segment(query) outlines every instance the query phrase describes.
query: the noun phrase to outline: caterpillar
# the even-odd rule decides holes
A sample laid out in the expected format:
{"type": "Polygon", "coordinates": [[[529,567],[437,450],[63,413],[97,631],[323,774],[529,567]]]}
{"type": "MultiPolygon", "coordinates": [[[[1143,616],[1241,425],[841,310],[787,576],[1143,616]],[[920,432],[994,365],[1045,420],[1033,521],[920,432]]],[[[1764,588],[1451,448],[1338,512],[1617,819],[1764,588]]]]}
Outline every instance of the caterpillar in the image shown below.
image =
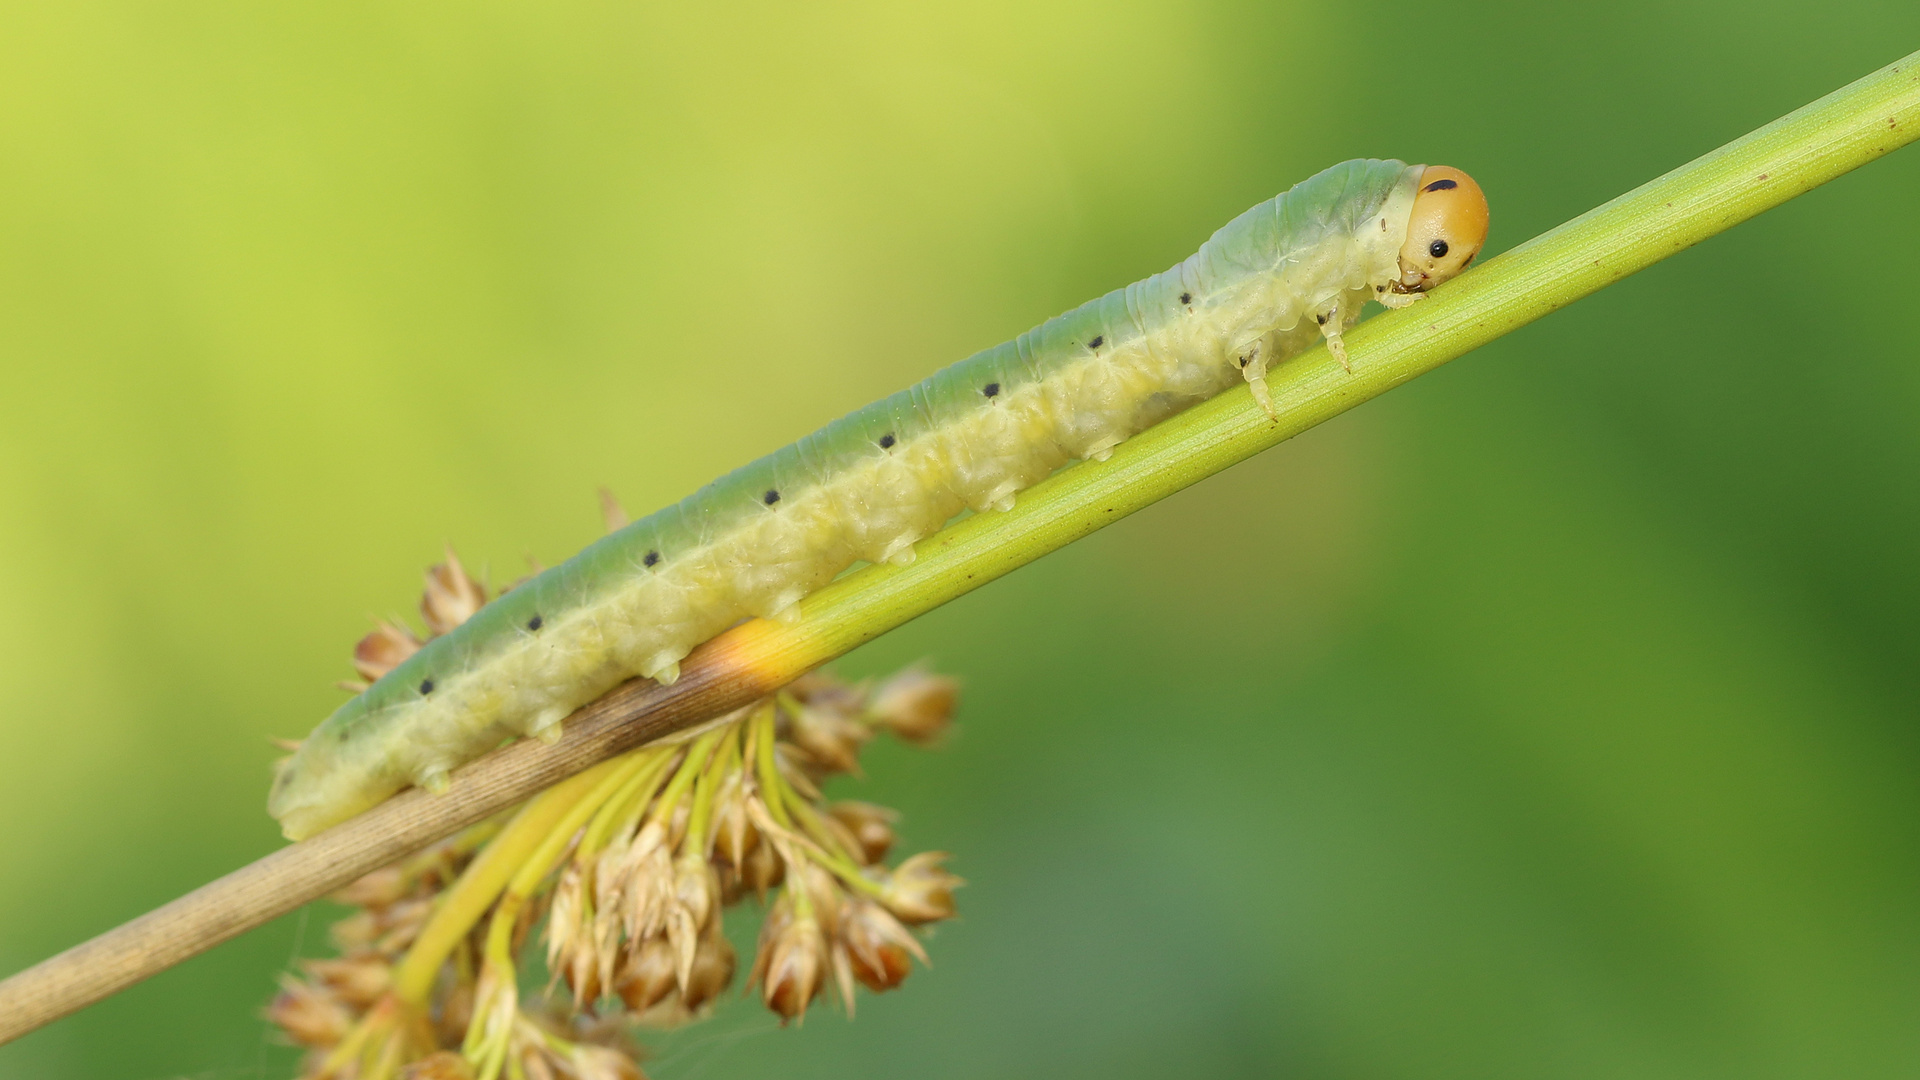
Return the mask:
{"type": "Polygon", "coordinates": [[[914,545],[960,512],[1010,509],[1016,494],[1074,459],[1104,459],[1119,442],[1180,410],[1243,382],[1271,415],[1265,374],[1271,366],[1325,339],[1334,357],[1348,364],[1342,338],[1368,300],[1399,308],[1466,268],[1484,243],[1490,214],[1479,186],[1461,170],[1357,159],[1334,166],[1239,215],[1173,268],[1104,295],[858,411],[709,485],[679,503],[631,523],[493,600],[452,632],[436,638],[326,718],[278,770],[267,807],[291,840],[310,836],[412,785],[443,791],[451,770],[514,735],[555,739],[568,713],[636,674],[671,684],[691,649],[747,616],[786,618],[799,600],[858,561],[910,563],[914,545]]]}

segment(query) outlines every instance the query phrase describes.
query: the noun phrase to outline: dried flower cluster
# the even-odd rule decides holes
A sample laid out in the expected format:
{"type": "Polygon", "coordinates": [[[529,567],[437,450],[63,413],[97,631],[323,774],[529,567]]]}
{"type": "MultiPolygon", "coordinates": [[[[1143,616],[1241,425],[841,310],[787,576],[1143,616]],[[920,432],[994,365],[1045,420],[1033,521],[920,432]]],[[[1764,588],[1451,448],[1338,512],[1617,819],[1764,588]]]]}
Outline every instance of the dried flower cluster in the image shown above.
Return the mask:
{"type": "MultiPolygon", "coordinates": [[[[851,1016],[856,982],[878,992],[898,986],[925,954],[913,928],[951,917],[957,878],[943,868],[943,853],[920,853],[888,867],[896,814],[868,803],[826,800],[819,785],[832,775],[858,772],[861,749],[882,729],[918,745],[939,739],[955,706],[954,680],[911,668],[872,689],[811,675],[772,698],[693,730],[602,763],[500,816],[357,882],[337,897],[360,910],[332,928],[340,958],[305,961],[267,1009],[291,1041],[310,1049],[302,1076],[345,1080],[641,1077],[631,1027],[673,1025],[703,1015],[734,980],[739,960],[723,929],[723,911],[748,896],[757,897],[766,913],[747,983],[782,1020],[799,1020],[831,981],[851,1016]],[[524,960],[543,961],[549,978],[523,989],[524,960]]],[[[435,635],[451,630],[485,603],[487,593],[450,557],[428,572],[422,614],[435,635]]],[[[355,668],[372,680],[411,654],[421,643],[405,628],[384,622],[354,649],[355,668]]]]}

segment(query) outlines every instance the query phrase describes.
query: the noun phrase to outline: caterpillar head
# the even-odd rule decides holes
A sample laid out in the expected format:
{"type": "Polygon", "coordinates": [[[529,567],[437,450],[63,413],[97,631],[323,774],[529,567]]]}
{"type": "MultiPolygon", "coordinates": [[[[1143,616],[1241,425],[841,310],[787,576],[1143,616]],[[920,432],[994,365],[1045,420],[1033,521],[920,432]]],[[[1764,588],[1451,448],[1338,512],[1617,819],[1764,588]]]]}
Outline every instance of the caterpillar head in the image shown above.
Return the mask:
{"type": "Polygon", "coordinates": [[[1439,284],[1463,271],[1485,243],[1490,217],[1487,201],[1479,186],[1463,171],[1445,166],[1428,166],[1423,173],[1410,215],[1406,238],[1399,255],[1399,291],[1420,292],[1439,284]]]}

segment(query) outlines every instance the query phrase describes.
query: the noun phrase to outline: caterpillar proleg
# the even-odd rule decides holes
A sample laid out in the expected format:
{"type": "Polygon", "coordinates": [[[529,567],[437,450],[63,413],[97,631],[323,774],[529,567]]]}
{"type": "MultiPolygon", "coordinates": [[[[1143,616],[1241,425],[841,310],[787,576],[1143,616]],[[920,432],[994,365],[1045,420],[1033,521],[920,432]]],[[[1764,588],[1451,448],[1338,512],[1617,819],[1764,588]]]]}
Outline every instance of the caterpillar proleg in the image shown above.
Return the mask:
{"type": "Polygon", "coordinates": [[[1269,413],[1265,371],[1323,339],[1345,365],[1342,337],[1369,299],[1400,307],[1464,269],[1484,243],[1489,213],[1478,185],[1457,169],[1358,159],[1334,166],[1236,217],[1181,264],[1068,311],[734,472],[674,505],[631,523],[494,600],[450,633],[432,641],[323,721],[277,775],[268,806],[290,838],[302,838],[364,810],[410,783],[435,789],[452,769],[514,735],[552,736],[570,711],[636,674],[671,683],[688,651],[746,616],[780,617],[855,561],[911,560],[914,545],[963,510],[1008,509],[1018,493],[1073,459],[1103,458],[1121,441],[1173,413],[1244,382],[1269,413]]]}

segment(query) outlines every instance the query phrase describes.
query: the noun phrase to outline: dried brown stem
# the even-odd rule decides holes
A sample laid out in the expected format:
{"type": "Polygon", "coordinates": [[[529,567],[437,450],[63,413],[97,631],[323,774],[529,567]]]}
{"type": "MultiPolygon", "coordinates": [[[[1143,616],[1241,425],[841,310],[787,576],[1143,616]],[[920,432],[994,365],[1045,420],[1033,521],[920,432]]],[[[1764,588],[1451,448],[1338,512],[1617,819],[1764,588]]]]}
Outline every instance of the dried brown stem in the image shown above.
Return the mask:
{"type": "Polygon", "coordinates": [[[578,711],[567,723],[559,743],[520,740],[457,771],[449,792],[437,797],[413,788],[349,821],[273,853],[146,914],[0,982],[0,1043],[7,1042],[127,987],[380,868],[610,756],[760,698],[796,675],[744,661],[730,634],[695,652],[676,685],[664,688],[645,680],[632,680],[578,711]]]}

